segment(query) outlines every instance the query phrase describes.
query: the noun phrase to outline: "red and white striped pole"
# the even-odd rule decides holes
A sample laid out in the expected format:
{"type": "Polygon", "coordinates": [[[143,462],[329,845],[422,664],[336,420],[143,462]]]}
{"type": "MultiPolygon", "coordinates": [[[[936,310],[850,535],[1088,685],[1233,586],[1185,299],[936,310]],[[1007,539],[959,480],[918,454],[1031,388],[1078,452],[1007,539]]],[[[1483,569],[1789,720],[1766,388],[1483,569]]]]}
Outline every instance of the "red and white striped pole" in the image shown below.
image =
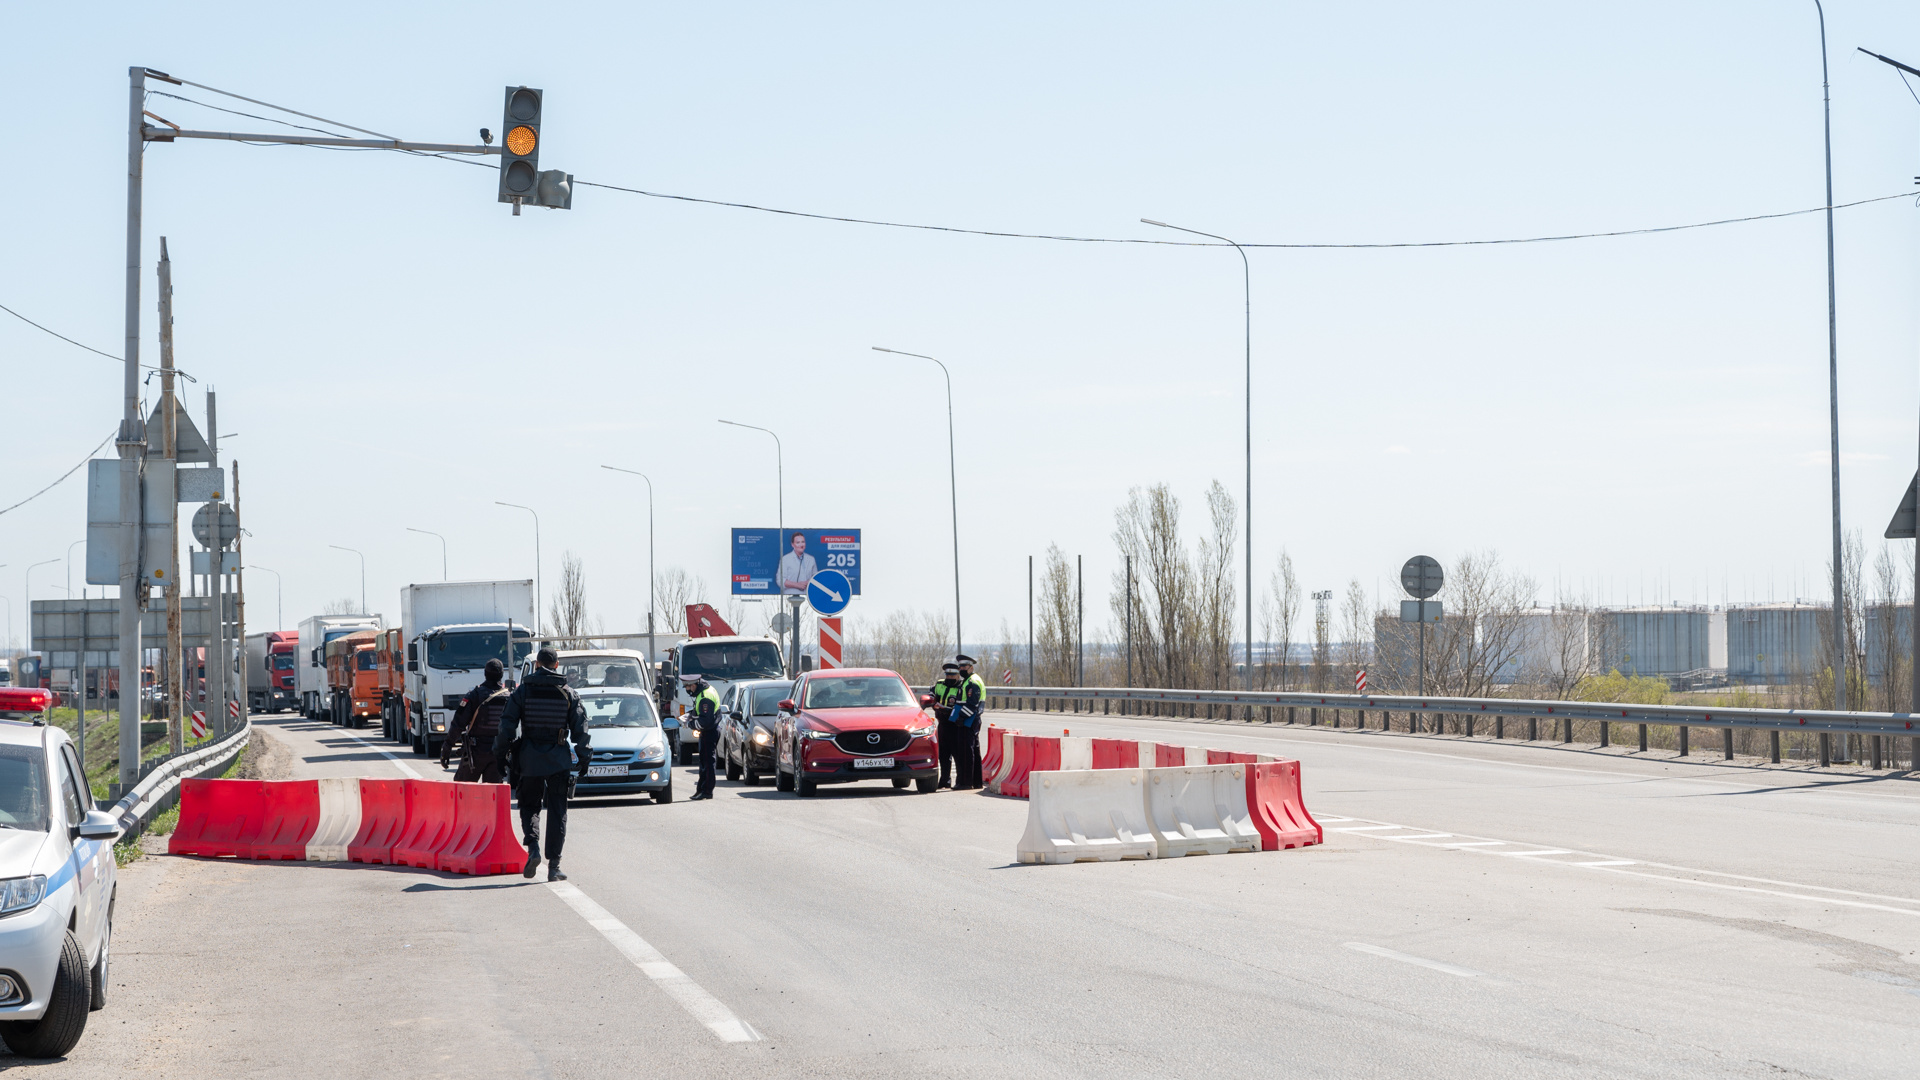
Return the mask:
{"type": "Polygon", "coordinates": [[[838,617],[822,617],[817,620],[819,628],[819,668],[824,669],[843,667],[843,658],[842,619],[838,617]]]}
{"type": "Polygon", "coordinates": [[[1359,669],[1356,675],[1355,682],[1355,689],[1356,693],[1365,693],[1367,685],[1367,673],[1365,669],[1359,669]]]}

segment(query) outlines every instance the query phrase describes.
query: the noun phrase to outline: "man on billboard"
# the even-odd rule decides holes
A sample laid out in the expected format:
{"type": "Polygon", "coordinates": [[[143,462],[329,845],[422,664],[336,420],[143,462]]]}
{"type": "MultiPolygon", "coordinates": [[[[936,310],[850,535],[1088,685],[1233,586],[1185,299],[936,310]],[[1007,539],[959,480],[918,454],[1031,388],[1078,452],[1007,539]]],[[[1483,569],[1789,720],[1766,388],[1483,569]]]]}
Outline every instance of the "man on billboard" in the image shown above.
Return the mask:
{"type": "Polygon", "coordinates": [[[779,576],[782,595],[803,595],[817,571],[816,559],[806,551],[807,543],[804,533],[796,531],[791,534],[791,551],[780,558],[779,576]]]}

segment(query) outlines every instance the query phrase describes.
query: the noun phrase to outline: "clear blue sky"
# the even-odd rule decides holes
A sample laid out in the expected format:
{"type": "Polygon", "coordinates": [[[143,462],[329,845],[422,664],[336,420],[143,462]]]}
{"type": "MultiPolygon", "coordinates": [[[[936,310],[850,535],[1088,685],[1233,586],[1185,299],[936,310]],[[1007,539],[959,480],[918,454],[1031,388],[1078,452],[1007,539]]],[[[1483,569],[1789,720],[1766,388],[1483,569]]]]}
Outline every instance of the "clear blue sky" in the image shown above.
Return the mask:
{"type": "MultiPolygon", "coordinates": [[[[788,523],[866,530],[866,613],[951,608],[944,408],[936,369],[868,351],[875,344],[942,356],[954,369],[969,640],[1024,621],[1026,556],[1054,544],[1087,557],[1090,612],[1104,617],[1113,510],[1131,485],[1173,484],[1197,528],[1208,481],[1242,490],[1240,264],[1231,252],[966,237],[807,221],[581,188],[570,211],[508,215],[486,170],[389,154],[181,142],[147,151],[144,358],[155,359],[151,265],[166,234],[175,260],[178,360],[220,395],[227,450],[241,462],[250,560],[284,571],[288,623],[358,589],[357,562],[329,543],[366,550],[373,607],[394,615],[400,584],[439,577],[439,546],[406,526],[448,533],[455,577],[526,576],[533,568],[529,522],[495,498],[538,506],[549,592],[565,550],[584,558],[593,606],[611,629],[638,625],[646,606],[644,485],[598,464],[648,469],[657,483],[658,557],[724,590],[727,528],[774,522],[771,440],[715,424],[724,415],[783,432],[788,523]]],[[[547,90],[543,164],[592,181],[831,213],[1019,231],[1165,238],[1143,215],[1260,242],[1362,242],[1516,236],[1674,224],[1821,204],[1820,52],[1812,3],[1016,5],[584,5],[177,5],[130,14],[45,5],[11,9],[13,185],[0,302],[111,353],[121,342],[126,67],[133,63],[405,138],[463,141],[498,122],[503,84],[547,90]]],[[[1406,556],[1495,548],[1515,567],[1614,600],[1824,597],[1828,501],[1824,232],[1813,216],[1676,234],[1516,247],[1254,253],[1255,553],[1261,579],[1284,543],[1308,588],[1390,587],[1406,556]]],[[[1874,543],[1914,465],[1920,399],[1915,208],[1903,199],[1838,215],[1845,520],[1874,543]]],[[[1839,1],[1830,12],[1837,199],[1909,192],[1920,167],[1920,104],[1858,44],[1920,64],[1920,7],[1839,1]]],[[[0,349],[14,420],[0,436],[0,506],[34,490],[84,456],[118,419],[118,367],[0,317],[0,349]]],[[[24,637],[22,569],[83,535],[80,477],[0,522],[0,588],[24,637]]],[[[191,128],[277,129],[158,97],[151,110],[191,128]]],[[[254,628],[273,616],[271,577],[252,579],[254,628]]],[[[33,597],[58,597],[59,565],[35,571],[33,597]]]]}

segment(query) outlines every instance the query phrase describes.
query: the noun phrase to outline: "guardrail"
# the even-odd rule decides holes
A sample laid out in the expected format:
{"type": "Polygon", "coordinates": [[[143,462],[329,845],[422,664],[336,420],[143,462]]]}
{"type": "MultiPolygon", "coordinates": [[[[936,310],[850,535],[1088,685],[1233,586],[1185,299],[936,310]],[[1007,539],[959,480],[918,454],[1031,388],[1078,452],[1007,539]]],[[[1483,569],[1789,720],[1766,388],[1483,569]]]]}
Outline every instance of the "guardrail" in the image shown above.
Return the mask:
{"type": "Polygon", "coordinates": [[[251,723],[243,720],[230,731],[207,743],[176,755],[143,764],[143,776],[109,811],[118,819],[122,830],[122,843],[133,838],[154,818],[171,806],[178,793],[180,780],[224,771],[245,748],[251,733],[251,723]]]}
{"type": "MultiPolygon", "coordinates": [[[[1472,735],[1474,718],[1484,717],[1501,726],[1509,718],[1560,725],[1566,742],[1571,742],[1573,721],[1601,722],[1604,745],[1606,725],[1621,724],[1677,726],[1684,732],[1696,726],[1727,731],[1726,756],[1732,757],[1731,729],[1742,728],[1784,732],[1920,737],[1920,714],[1838,712],[1829,710],[1762,709],[1515,699],[1460,698],[1283,692],[1001,686],[987,688],[987,707],[1009,709],[1036,708],[1044,701],[1103,703],[1110,715],[1116,702],[1122,715],[1143,715],[1147,705],[1201,705],[1223,709],[1228,717],[1244,708],[1250,720],[1256,708],[1264,721],[1274,721],[1274,709],[1286,709],[1283,722],[1295,723],[1297,710],[1310,710],[1310,722],[1317,722],[1319,710],[1333,710],[1336,725],[1341,711],[1354,711],[1358,727],[1366,728],[1368,713],[1378,713],[1384,730],[1394,712],[1417,716],[1459,716],[1466,719],[1466,733],[1472,735]]],[[[1878,769],[1881,749],[1878,739],[1873,742],[1874,767],[1878,769]]]]}

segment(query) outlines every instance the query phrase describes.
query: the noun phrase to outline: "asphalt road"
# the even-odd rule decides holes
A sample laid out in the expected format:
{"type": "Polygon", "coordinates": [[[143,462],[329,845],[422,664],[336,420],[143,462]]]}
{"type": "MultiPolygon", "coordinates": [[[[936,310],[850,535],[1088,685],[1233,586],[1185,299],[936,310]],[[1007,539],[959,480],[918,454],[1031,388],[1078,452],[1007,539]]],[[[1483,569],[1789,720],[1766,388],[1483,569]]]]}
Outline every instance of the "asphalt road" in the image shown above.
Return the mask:
{"type": "MultiPolygon", "coordinates": [[[[605,799],[575,805],[565,861],[577,889],[384,868],[147,858],[124,871],[112,999],[69,1060],[33,1068],[58,1076],[315,1076],[380,1072],[413,1076],[931,1076],[1912,1077],[1920,1044],[1920,784],[1906,777],[1743,767],[1443,738],[1255,725],[1005,713],[995,719],[1033,733],[1110,734],[1297,756],[1328,843],[1288,852],[1052,867],[1014,864],[1026,804],[972,793],[899,793],[883,785],[825,789],[815,801],[724,782],[711,803],[605,799]]],[[[277,716],[260,722],[294,747],[297,775],[443,775],[435,764],[363,733],[277,716]]]]}

